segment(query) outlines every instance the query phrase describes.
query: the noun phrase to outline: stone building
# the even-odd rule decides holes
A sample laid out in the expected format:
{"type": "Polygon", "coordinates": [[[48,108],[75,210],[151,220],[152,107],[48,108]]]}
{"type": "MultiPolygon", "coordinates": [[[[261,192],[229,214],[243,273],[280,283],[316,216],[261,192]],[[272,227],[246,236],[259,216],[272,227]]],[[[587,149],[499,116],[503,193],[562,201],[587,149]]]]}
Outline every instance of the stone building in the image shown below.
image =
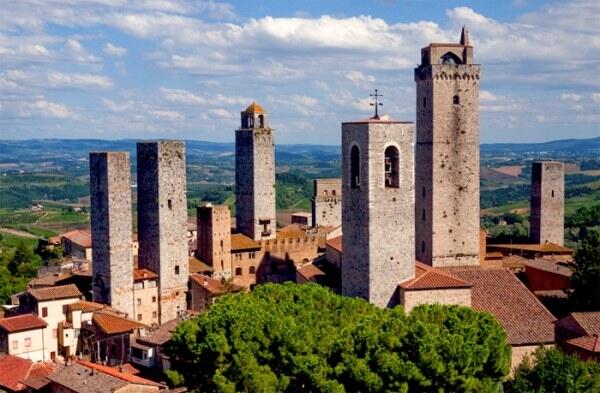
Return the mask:
{"type": "Polygon", "coordinates": [[[131,172],[129,154],[125,152],[91,152],[90,157],[91,228],[93,246],[92,281],[93,297],[94,301],[111,305],[115,309],[133,317],[133,266],[132,243],[131,172]]]}
{"type": "Polygon", "coordinates": [[[236,226],[238,231],[247,235],[256,241],[275,238],[276,234],[275,172],[274,135],[274,130],[269,128],[267,114],[261,106],[254,102],[241,113],[241,126],[236,131],[236,226]]]}
{"type": "Polygon", "coordinates": [[[213,268],[213,276],[216,278],[223,278],[228,279],[232,277],[231,256],[231,217],[228,205],[217,205],[207,204],[197,208],[197,247],[196,257],[213,268]]]}
{"type": "Polygon", "coordinates": [[[480,66],[473,63],[473,47],[469,42],[467,30],[463,29],[460,44],[431,44],[421,50],[421,63],[415,70],[414,76],[417,87],[416,117],[417,139],[415,185],[416,255],[418,260],[436,267],[470,265],[479,265],[479,232],[480,228],[479,207],[479,90],[480,66]]]}
{"type": "Polygon", "coordinates": [[[550,161],[532,162],[531,199],[531,241],[538,244],[548,243],[552,243],[563,246],[564,242],[564,166],[562,162],[550,161]]]}
{"type": "Polygon", "coordinates": [[[320,226],[328,226],[337,227],[341,225],[342,218],[342,190],[341,179],[315,179],[314,184],[312,202],[312,223],[313,227],[320,226]]]}
{"type": "Polygon", "coordinates": [[[138,223],[139,253],[139,266],[158,274],[159,278],[159,323],[175,319],[179,313],[186,310],[186,295],[188,280],[187,202],[186,192],[185,149],[182,141],[137,142],[138,223]]]}
{"type": "Polygon", "coordinates": [[[397,289],[400,282],[413,277],[415,273],[414,232],[413,123],[386,120],[376,117],[342,124],[342,215],[344,235],[344,252],[342,268],[342,295],[361,297],[380,307],[391,306],[398,303],[397,289]]]}
{"type": "Polygon", "coordinates": [[[150,270],[142,268],[134,269],[134,287],[133,296],[135,300],[134,303],[134,312],[131,318],[143,324],[150,326],[158,324],[159,320],[158,316],[159,312],[158,275],[150,270]]]}

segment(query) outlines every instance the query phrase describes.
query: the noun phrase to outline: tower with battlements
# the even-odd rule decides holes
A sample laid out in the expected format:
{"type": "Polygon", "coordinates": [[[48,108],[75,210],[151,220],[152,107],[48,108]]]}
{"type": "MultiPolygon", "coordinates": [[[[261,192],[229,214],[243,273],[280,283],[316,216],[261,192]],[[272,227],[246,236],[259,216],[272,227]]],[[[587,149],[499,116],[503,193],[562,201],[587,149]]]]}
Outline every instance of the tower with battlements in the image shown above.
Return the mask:
{"type": "Polygon", "coordinates": [[[413,123],[372,118],[342,124],[342,219],[344,252],[342,268],[342,295],[361,297],[380,307],[393,306],[400,300],[397,292],[399,283],[415,276],[414,235],[414,204],[413,123]]]}
{"type": "Polygon", "coordinates": [[[530,214],[531,240],[535,243],[541,244],[546,243],[554,243],[562,246],[564,242],[564,166],[562,162],[552,161],[532,162],[531,197],[531,212],[530,214]]]}
{"type": "Polygon", "coordinates": [[[312,200],[312,227],[325,226],[337,227],[341,225],[341,207],[342,203],[341,186],[341,179],[315,179],[312,200]]]}
{"type": "Polygon", "coordinates": [[[149,269],[159,275],[159,284],[160,324],[176,318],[179,312],[185,311],[188,276],[187,211],[186,188],[185,152],[184,143],[180,141],[137,142],[137,195],[139,252],[138,253],[139,267],[149,269]]]}
{"type": "Polygon", "coordinates": [[[93,256],[92,273],[93,301],[108,304],[116,310],[126,313],[130,318],[134,318],[133,305],[133,265],[132,242],[131,172],[129,154],[125,152],[91,152],[90,158],[91,231],[92,235],[92,252],[93,256]]]}
{"type": "Polygon", "coordinates": [[[223,278],[227,279],[231,278],[231,219],[228,205],[216,205],[208,204],[197,208],[197,243],[198,247],[197,254],[198,258],[209,265],[213,267],[213,276],[216,278],[223,278]]]}
{"type": "Polygon", "coordinates": [[[269,127],[267,114],[261,106],[254,102],[241,113],[241,126],[236,131],[236,227],[238,231],[247,235],[256,241],[267,239],[274,239],[276,235],[275,168],[274,139],[274,130],[269,127]]]}
{"type": "Polygon", "coordinates": [[[416,118],[417,138],[415,184],[416,255],[419,260],[435,267],[479,265],[479,231],[480,227],[479,206],[479,92],[480,66],[473,63],[473,47],[469,41],[468,32],[464,27],[459,44],[431,44],[421,50],[421,63],[415,70],[414,76],[417,87],[416,118]]]}

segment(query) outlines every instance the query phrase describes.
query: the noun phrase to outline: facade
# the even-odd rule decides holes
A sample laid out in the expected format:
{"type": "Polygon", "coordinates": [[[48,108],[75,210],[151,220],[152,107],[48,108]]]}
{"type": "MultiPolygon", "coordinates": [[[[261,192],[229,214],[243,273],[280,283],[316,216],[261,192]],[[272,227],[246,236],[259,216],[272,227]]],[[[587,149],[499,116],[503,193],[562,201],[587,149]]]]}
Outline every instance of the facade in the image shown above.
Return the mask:
{"type": "Polygon", "coordinates": [[[99,152],[90,154],[91,221],[93,248],[92,280],[93,296],[94,301],[107,304],[129,316],[133,316],[133,297],[132,293],[133,285],[132,222],[130,161],[128,152],[99,152]]]}
{"type": "Polygon", "coordinates": [[[84,259],[90,261],[92,260],[92,240],[91,233],[86,230],[72,230],[60,236],[60,244],[63,249],[64,254],[78,259],[84,259]]]}
{"type": "Polygon", "coordinates": [[[198,258],[213,268],[213,276],[216,278],[223,278],[228,279],[232,277],[231,256],[231,217],[228,205],[217,205],[207,204],[197,208],[197,250],[196,254],[198,258]]]}
{"type": "Polygon", "coordinates": [[[301,212],[296,212],[291,214],[291,223],[306,227],[312,225],[312,215],[311,213],[301,212]]]}
{"type": "Polygon", "coordinates": [[[574,312],[556,322],[555,328],[557,345],[566,352],[572,354],[585,361],[600,361],[600,312],[574,312]]]}
{"type": "Polygon", "coordinates": [[[0,354],[6,354],[30,360],[35,362],[49,359],[45,357],[45,347],[44,335],[48,325],[45,321],[33,314],[24,314],[0,319],[0,354]]]}
{"type": "Polygon", "coordinates": [[[204,311],[214,302],[217,297],[224,295],[228,293],[238,292],[242,290],[242,288],[234,284],[230,285],[225,281],[197,274],[192,274],[190,277],[190,308],[194,311],[204,311]]]}
{"type": "Polygon", "coordinates": [[[183,142],[177,141],[137,142],[138,223],[139,253],[139,267],[147,269],[159,275],[159,322],[175,319],[179,313],[185,311],[188,276],[187,206],[186,191],[185,150],[183,142]]]}
{"type": "Polygon", "coordinates": [[[479,232],[480,228],[479,205],[479,94],[480,66],[473,63],[473,48],[469,42],[467,33],[464,28],[460,44],[431,44],[421,50],[421,63],[415,70],[415,81],[417,85],[417,100],[416,104],[417,134],[415,186],[416,253],[417,259],[435,267],[479,265],[479,232]]]}
{"type": "Polygon", "coordinates": [[[380,307],[392,306],[398,303],[398,282],[414,277],[415,272],[414,237],[413,123],[372,119],[342,124],[342,199],[342,213],[344,236],[344,252],[342,268],[342,295],[361,297],[380,307]]]}
{"type": "Polygon", "coordinates": [[[550,161],[532,162],[531,203],[531,241],[539,244],[552,243],[562,246],[564,243],[564,166],[562,162],[550,161]]]}
{"type": "Polygon", "coordinates": [[[341,225],[342,219],[342,190],[341,179],[315,179],[314,183],[312,203],[312,224],[314,227],[319,226],[328,226],[337,227],[341,225]]]}
{"type": "Polygon", "coordinates": [[[136,321],[149,326],[156,325],[159,323],[159,307],[158,278],[157,274],[147,269],[142,268],[140,269],[135,269],[133,277],[134,283],[133,297],[134,299],[134,311],[133,316],[136,321]]]}
{"type": "Polygon", "coordinates": [[[269,128],[267,114],[259,104],[252,103],[245,111],[241,112],[241,126],[236,131],[236,225],[238,231],[250,237],[256,241],[275,238],[276,234],[275,172],[274,135],[274,130],[269,128]]]}

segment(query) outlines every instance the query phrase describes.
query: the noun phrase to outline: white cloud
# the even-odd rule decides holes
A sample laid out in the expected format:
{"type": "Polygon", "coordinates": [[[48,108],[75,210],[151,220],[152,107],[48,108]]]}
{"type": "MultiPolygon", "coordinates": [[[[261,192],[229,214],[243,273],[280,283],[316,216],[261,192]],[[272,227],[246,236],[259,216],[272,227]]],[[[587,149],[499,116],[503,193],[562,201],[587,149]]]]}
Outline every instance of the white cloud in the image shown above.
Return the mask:
{"type": "Polygon", "coordinates": [[[127,49],[122,47],[116,46],[109,42],[105,44],[103,51],[108,55],[117,57],[121,57],[125,55],[127,53],[127,49]]]}
{"type": "Polygon", "coordinates": [[[560,95],[560,99],[564,101],[573,102],[580,102],[582,98],[582,96],[578,94],[572,93],[563,93],[560,95]]]}
{"type": "Polygon", "coordinates": [[[376,78],[374,76],[370,75],[366,75],[360,71],[356,70],[353,70],[348,72],[344,75],[346,79],[356,83],[359,82],[375,82],[376,78]]]}
{"type": "Polygon", "coordinates": [[[485,90],[481,90],[479,93],[479,97],[480,101],[488,102],[493,101],[497,101],[498,99],[498,97],[489,91],[485,90]]]}
{"type": "Polygon", "coordinates": [[[180,121],[185,119],[184,115],[176,111],[170,110],[152,110],[154,111],[150,111],[150,114],[159,119],[167,120],[172,121],[180,121]]]}
{"type": "Polygon", "coordinates": [[[180,89],[170,89],[161,87],[160,90],[161,95],[165,100],[170,102],[188,105],[201,104],[207,103],[205,99],[186,90],[180,89]]]}
{"type": "Polygon", "coordinates": [[[211,115],[217,117],[221,119],[232,119],[234,116],[231,112],[221,108],[216,108],[218,109],[209,109],[208,112],[211,115]]]}
{"type": "Polygon", "coordinates": [[[113,84],[110,78],[101,75],[85,74],[67,74],[53,71],[48,73],[48,82],[50,87],[59,88],[68,88],[91,89],[107,89],[113,87],[113,84]]]}

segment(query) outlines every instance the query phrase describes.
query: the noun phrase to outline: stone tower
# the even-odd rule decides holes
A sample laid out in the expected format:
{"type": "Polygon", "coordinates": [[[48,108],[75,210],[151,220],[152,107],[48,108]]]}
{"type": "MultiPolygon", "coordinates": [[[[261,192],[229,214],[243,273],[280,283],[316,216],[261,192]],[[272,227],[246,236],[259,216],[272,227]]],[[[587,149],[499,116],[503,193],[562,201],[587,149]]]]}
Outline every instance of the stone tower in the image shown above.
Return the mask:
{"type": "Polygon", "coordinates": [[[400,302],[397,290],[400,282],[415,276],[414,233],[414,202],[413,123],[373,119],[342,124],[342,212],[344,252],[342,270],[342,295],[361,297],[380,307],[392,306],[400,302]]]}
{"type": "Polygon", "coordinates": [[[261,106],[254,102],[241,113],[241,126],[236,132],[236,226],[238,231],[245,234],[256,241],[276,238],[275,170],[274,137],[274,130],[269,128],[267,114],[261,106]]]}
{"type": "Polygon", "coordinates": [[[188,278],[187,210],[185,156],[184,142],[179,141],[137,142],[137,176],[138,188],[137,193],[138,209],[139,267],[149,269],[159,275],[159,284],[160,324],[176,318],[179,311],[186,311],[186,295],[188,278]]]}
{"type": "Polygon", "coordinates": [[[341,179],[314,179],[314,185],[312,203],[312,227],[323,226],[328,226],[337,227],[341,225],[342,195],[341,190],[341,179]]]}
{"type": "Polygon", "coordinates": [[[532,162],[531,205],[531,219],[530,223],[531,229],[531,240],[536,244],[549,243],[563,245],[564,241],[564,166],[562,162],[550,161],[532,162]]]}
{"type": "Polygon", "coordinates": [[[231,217],[228,205],[215,205],[208,204],[197,208],[197,243],[198,247],[197,256],[204,262],[213,267],[213,275],[217,278],[231,278],[231,217]]]}
{"type": "Polygon", "coordinates": [[[92,249],[93,260],[92,267],[92,277],[93,301],[108,304],[116,310],[126,313],[129,317],[133,318],[133,264],[132,239],[131,171],[129,154],[125,152],[91,152],[90,158],[91,231],[93,244],[92,249]]]}
{"type": "Polygon", "coordinates": [[[468,39],[468,32],[463,28],[460,44],[431,44],[421,50],[421,63],[415,70],[415,79],[417,86],[417,101],[416,106],[417,134],[415,188],[416,252],[417,259],[435,267],[479,265],[479,232],[480,228],[479,205],[479,90],[480,66],[473,63],[473,48],[468,39]]]}

